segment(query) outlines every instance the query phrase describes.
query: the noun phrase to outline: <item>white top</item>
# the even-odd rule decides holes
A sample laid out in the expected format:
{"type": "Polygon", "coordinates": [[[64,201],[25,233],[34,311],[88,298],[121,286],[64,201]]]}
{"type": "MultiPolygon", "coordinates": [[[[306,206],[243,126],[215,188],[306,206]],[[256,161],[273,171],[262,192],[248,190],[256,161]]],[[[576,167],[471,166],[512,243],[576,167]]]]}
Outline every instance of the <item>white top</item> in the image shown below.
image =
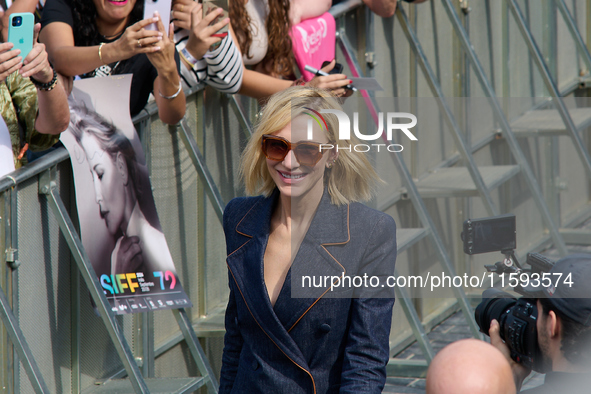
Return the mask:
{"type": "MultiPolygon", "coordinates": [[[[241,86],[244,68],[240,56],[240,51],[229,34],[215,50],[207,52],[203,58],[198,60],[194,69],[190,69],[183,62],[181,68],[181,79],[184,87],[192,87],[199,83],[204,83],[224,93],[233,94],[238,92],[241,86]]],[[[176,47],[179,52],[185,47],[188,40],[189,34],[188,30],[179,28],[175,32],[174,36],[176,47]]]]}
{"type": "Polygon", "coordinates": [[[264,58],[267,52],[268,46],[268,34],[266,30],[266,20],[269,13],[268,0],[249,0],[246,4],[246,11],[251,19],[250,23],[252,38],[252,42],[249,51],[250,59],[243,53],[243,60],[245,65],[255,65],[261,62],[264,58]]]}

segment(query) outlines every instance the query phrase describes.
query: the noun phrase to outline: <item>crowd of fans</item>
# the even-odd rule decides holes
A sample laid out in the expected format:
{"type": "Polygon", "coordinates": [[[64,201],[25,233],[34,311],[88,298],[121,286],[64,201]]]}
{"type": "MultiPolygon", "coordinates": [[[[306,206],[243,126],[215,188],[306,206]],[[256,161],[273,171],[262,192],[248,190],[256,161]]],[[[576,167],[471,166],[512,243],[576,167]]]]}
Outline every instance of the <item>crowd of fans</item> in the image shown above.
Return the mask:
{"type": "MultiPolygon", "coordinates": [[[[201,2],[190,0],[172,0],[171,29],[165,28],[158,14],[144,20],[142,0],[116,2],[97,0],[0,0],[2,44],[0,48],[0,78],[2,82],[3,116],[10,131],[16,167],[36,158],[35,151],[42,151],[51,147],[68,124],[67,96],[71,93],[73,79],[99,77],[120,74],[133,74],[130,99],[130,115],[137,115],[152,97],[157,104],[160,118],[165,124],[176,124],[185,114],[185,97],[183,90],[204,83],[224,93],[233,94],[237,93],[258,99],[262,104],[273,94],[295,85],[304,85],[329,90],[336,96],[347,96],[353,92],[345,87],[351,82],[345,74],[318,75],[308,81],[304,80],[294,62],[290,30],[300,22],[323,15],[335,3],[327,0],[284,0],[278,1],[256,0],[229,0],[229,18],[223,18],[221,8],[204,16],[201,2]],[[35,29],[35,49],[23,60],[7,40],[9,16],[18,12],[32,12],[40,24],[35,29]],[[215,33],[227,26],[229,34],[222,36],[215,33]],[[154,22],[158,29],[147,29],[154,22]]],[[[379,16],[389,17],[395,12],[396,0],[363,0],[379,16]]],[[[330,72],[336,63],[334,59],[323,59],[328,63],[321,71],[330,72]]],[[[320,70],[321,64],[311,64],[320,70]]]]}

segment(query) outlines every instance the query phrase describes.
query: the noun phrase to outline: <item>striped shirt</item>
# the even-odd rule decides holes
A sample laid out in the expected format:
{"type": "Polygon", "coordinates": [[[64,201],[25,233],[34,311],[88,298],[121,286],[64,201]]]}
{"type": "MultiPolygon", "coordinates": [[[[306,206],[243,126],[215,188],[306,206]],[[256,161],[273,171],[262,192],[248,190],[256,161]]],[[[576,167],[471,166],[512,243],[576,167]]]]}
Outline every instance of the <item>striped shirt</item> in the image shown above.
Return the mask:
{"type": "MultiPolygon", "coordinates": [[[[243,68],[244,68],[241,55],[230,34],[222,40],[220,45],[215,50],[207,52],[203,58],[198,60],[193,70],[188,68],[184,62],[181,68],[181,77],[184,87],[192,87],[200,83],[204,83],[224,93],[233,94],[238,92],[242,84],[243,68]]],[[[186,45],[190,33],[184,29],[176,29],[174,36],[177,50],[180,52],[186,45]]]]}

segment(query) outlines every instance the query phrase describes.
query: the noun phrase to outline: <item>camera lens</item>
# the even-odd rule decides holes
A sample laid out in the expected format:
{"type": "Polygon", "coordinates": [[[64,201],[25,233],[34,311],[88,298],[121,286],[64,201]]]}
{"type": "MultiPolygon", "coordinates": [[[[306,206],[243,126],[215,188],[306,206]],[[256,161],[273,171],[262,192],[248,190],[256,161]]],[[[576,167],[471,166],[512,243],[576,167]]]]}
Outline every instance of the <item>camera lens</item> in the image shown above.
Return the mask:
{"type": "Polygon", "coordinates": [[[12,26],[14,27],[18,27],[22,25],[22,18],[21,16],[17,16],[13,18],[12,22],[12,26]]]}
{"type": "MultiPolygon", "coordinates": [[[[477,307],[475,311],[475,319],[482,332],[488,335],[491,321],[495,318],[501,324],[503,324],[502,317],[508,309],[509,309],[518,301],[510,295],[510,294],[497,289],[488,289],[483,292],[483,300],[477,307]]],[[[503,333],[503,330],[501,330],[501,337],[503,333]]]]}

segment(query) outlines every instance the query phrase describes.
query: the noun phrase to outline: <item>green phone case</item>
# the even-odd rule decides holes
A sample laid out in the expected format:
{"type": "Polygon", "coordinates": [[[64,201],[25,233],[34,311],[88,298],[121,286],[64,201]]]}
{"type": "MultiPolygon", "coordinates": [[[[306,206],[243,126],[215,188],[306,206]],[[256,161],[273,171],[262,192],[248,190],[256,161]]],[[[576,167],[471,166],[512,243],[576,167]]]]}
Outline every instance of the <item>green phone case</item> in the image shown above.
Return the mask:
{"type": "Polygon", "coordinates": [[[8,41],[14,44],[14,49],[20,49],[20,55],[24,62],[24,60],[33,47],[34,26],[35,22],[33,13],[15,13],[10,16],[8,35],[8,41]],[[14,25],[18,23],[18,18],[20,18],[21,23],[17,26],[14,25]]]}

